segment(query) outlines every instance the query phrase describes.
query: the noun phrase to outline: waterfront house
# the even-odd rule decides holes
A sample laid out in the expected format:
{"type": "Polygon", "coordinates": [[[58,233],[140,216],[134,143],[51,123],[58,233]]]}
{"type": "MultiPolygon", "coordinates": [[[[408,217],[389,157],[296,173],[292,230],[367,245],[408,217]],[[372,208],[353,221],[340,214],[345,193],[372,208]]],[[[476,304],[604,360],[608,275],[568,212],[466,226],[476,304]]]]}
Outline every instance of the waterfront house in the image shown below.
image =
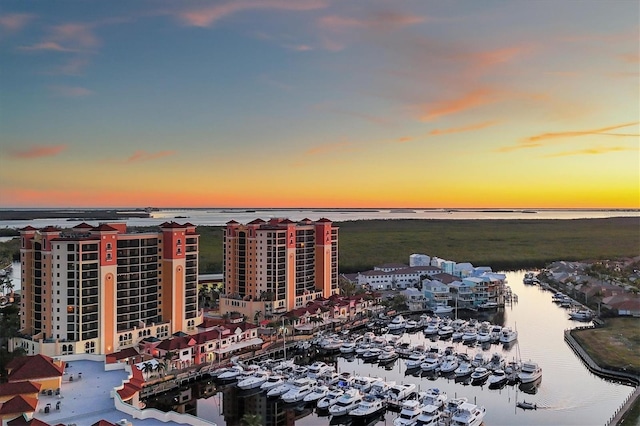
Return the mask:
{"type": "Polygon", "coordinates": [[[434,309],[435,306],[440,304],[445,305],[449,305],[449,302],[452,298],[449,286],[436,279],[426,279],[422,281],[422,289],[425,305],[434,309]]]}
{"type": "Polygon", "coordinates": [[[425,302],[425,298],[424,293],[420,290],[413,287],[409,287],[401,292],[406,298],[406,303],[410,311],[416,311],[424,309],[425,302]]]}

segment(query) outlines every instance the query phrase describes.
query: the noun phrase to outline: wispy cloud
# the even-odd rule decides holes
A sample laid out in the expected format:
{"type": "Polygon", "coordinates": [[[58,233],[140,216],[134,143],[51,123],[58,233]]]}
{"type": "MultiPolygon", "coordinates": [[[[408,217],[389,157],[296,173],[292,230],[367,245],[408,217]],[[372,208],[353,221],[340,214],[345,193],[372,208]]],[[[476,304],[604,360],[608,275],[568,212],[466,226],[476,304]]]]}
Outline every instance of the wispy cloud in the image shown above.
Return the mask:
{"type": "Polygon", "coordinates": [[[45,157],[52,157],[57,155],[66,150],[69,147],[65,144],[61,144],[57,145],[36,145],[23,149],[11,149],[7,152],[11,158],[22,159],[33,159],[45,157]]]}
{"type": "Polygon", "coordinates": [[[50,36],[50,41],[58,43],[66,48],[77,49],[89,49],[97,47],[100,43],[97,37],[94,33],[94,25],[90,24],[76,23],[68,23],[53,27],[50,36]]]}
{"type": "Polygon", "coordinates": [[[88,89],[83,87],[73,86],[49,86],[49,90],[56,96],[63,97],[74,98],[85,97],[94,94],[94,92],[88,89]]]}
{"type": "Polygon", "coordinates": [[[131,156],[126,159],[125,163],[131,163],[147,161],[153,160],[173,155],[175,154],[175,151],[171,150],[160,151],[156,152],[147,152],[143,150],[139,150],[134,152],[131,156]]]}
{"type": "Polygon", "coordinates": [[[625,54],[619,55],[620,59],[625,62],[633,64],[636,64],[640,62],[640,54],[636,53],[628,53],[630,54],[625,54]]]}
{"type": "Polygon", "coordinates": [[[304,44],[298,44],[296,45],[285,45],[284,47],[287,49],[299,52],[311,51],[313,48],[312,46],[304,44]]]}
{"type": "Polygon", "coordinates": [[[14,33],[19,31],[27,25],[35,16],[28,14],[6,14],[0,17],[0,28],[3,32],[8,33],[14,33]]]}
{"type": "Polygon", "coordinates": [[[404,143],[409,142],[415,139],[413,137],[405,136],[403,137],[401,137],[396,140],[397,143],[404,143]]]}
{"type": "Polygon", "coordinates": [[[552,132],[536,135],[529,137],[525,140],[525,144],[534,143],[541,141],[552,139],[573,137],[589,135],[598,135],[621,136],[640,136],[636,134],[623,134],[607,133],[610,131],[639,124],[640,122],[630,122],[632,123],[627,123],[595,129],[580,131],[552,132]]]}
{"type": "Polygon", "coordinates": [[[421,121],[430,121],[443,116],[460,113],[470,109],[500,101],[503,97],[500,93],[494,90],[481,88],[473,90],[455,99],[446,100],[434,102],[420,107],[420,117],[421,121]]]}
{"type": "Polygon", "coordinates": [[[21,46],[17,49],[27,51],[44,51],[67,52],[77,52],[77,50],[61,46],[60,44],[52,41],[46,41],[44,42],[38,43],[31,45],[21,46]]]}
{"type": "Polygon", "coordinates": [[[622,147],[619,146],[615,147],[604,147],[590,148],[572,151],[567,151],[554,154],[550,154],[545,156],[547,158],[561,157],[583,155],[598,155],[605,154],[613,152],[630,151],[638,151],[638,148],[622,147]]]}
{"type": "Polygon", "coordinates": [[[348,141],[340,141],[342,142],[330,143],[324,144],[309,148],[306,152],[307,155],[322,155],[335,152],[349,152],[358,151],[354,144],[348,141]]]}
{"type": "Polygon", "coordinates": [[[335,15],[324,16],[318,20],[318,24],[321,28],[332,31],[340,31],[352,29],[369,29],[379,31],[387,31],[421,23],[425,21],[424,17],[416,15],[404,14],[393,11],[382,11],[371,14],[364,18],[354,18],[335,15]]]}
{"type": "Polygon", "coordinates": [[[501,147],[496,151],[501,152],[510,152],[515,150],[540,147],[545,146],[548,141],[556,142],[557,139],[575,138],[576,137],[595,135],[617,137],[639,137],[640,134],[634,133],[610,133],[610,131],[632,126],[640,124],[640,122],[631,122],[622,124],[594,129],[579,131],[553,132],[544,133],[532,136],[525,139],[518,145],[501,147]]]}
{"type": "Polygon", "coordinates": [[[495,121],[488,121],[454,128],[440,129],[435,129],[430,132],[429,131],[429,135],[443,135],[457,133],[465,132],[482,129],[496,125],[499,122],[494,120],[495,121]]]}
{"type": "Polygon", "coordinates": [[[179,12],[179,19],[186,25],[200,27],[208,27],[213,25],[220,20],[233,14],[249,10],[274,9],[292,11],[304,11],[324,8],[328,5],[326,1],[318,0],[299,0],[295,1],[281,0],[237,0],[200,8],[193,8],[179,12]]]}

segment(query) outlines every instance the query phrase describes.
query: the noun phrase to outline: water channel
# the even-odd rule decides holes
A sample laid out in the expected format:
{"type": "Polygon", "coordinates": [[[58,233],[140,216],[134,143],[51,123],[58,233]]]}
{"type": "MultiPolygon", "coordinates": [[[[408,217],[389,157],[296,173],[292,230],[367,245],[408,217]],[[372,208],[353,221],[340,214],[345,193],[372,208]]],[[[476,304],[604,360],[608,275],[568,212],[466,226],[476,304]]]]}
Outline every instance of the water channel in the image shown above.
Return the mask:
{"type": "MultiPolygon", "coordinates": [[[[568,319],[567,310],[552,302],[551,293],[536,286],[524,285],[522,281],[524,271],[506,272],[508,283],[518,296],[518,302],[506,307],[503,311],[479,317],[501,325],[508,325],[518,330],[518,342],[508,347],[493,344],[487,350],[477,346],[471,347],[446,341],[431,341],[420,332],[401,335],[401,341],[440,347],[455,346],[456,352],[465,352],[471,357],[483,349],[487,358],[497,351],[508,361],[516,359],[532,360],[543,367],[543,377],[537,388],[525,388],[521,386],[507,386],[500,390],[488,389],[487,385],[475,386],[452,379],[440,378],[434,379],[408,374],[402,358],[383,368],[356,358],[348,359],[338,356],[324,361],[333,362],[339,372],[346,371],[360,375],[377,376],[400,383],[414,383],[422,390],[435,387],[446,392],[449,398],[465,396],[470,401],[487,407],[484,425],[604,425],[615,411],[632,392],[632,387],[603,379],[591,373],[565,342],[563,335],[564,330],[585,324],[568,319]],[[516,402],[524,400],[537,404],[538,410],[523,410],[516,407],[516,402]]],[[[265,425],[290,425],[311,426],[343,423],[318,414],[313,407],[297,406],[286,406],[279,400],[269,399],[262,393],[240,391],[233,385],[217,389],[213,383],[201,382],[167,396],[176,410],[187,412],[220,425],[238,426],[243,413],[260,414],[265,425]]],[[[397,413],[389,411],[372,424],[392,425],[397,413]]]]}

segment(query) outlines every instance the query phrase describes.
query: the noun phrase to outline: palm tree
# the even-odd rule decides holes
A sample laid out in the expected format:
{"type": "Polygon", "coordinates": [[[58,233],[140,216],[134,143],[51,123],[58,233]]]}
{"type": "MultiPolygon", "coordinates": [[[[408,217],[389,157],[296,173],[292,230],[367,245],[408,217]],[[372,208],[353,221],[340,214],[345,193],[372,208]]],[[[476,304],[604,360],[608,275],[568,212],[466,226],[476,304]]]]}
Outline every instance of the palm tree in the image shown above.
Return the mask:
{"type": "MultiPolygon", "coordinates": [[[[164,360],[168,365],[170,367],[172,367],[172,362],[175,357],[177,354],[176,352],[172,351],[168,351],[164,354],[163,358],[164,360]]],[[[170,369],[166,370],[169,371],[170,369]]]]}
{"type": "Polygon", "coordinates": [[[164,377],[164,373],[167,368],[167,363],[165,362],[161,363],[157,363],[155,369],[162,374],[160,375],[164,377]]]}
{"type": "Polygon", "coordinates": [[[259,319],[262,314],[263,313],[259,310],[255,312],[254,317],[254,321],[256,325],[259,325],[259,319]]]}
{"type": "Polygon", "coordinates": [[[316,328],[315,325],[316,324],[325,322],[324,321],[324,320],[318,316],[311,316],[308,320],[310,323],[314,325],[314,329],[316,328]]]}
{"type": "Polygon", "coordinates": [[[261,426],[263,422],[262,421],[262,416],[260,415],[245,413],[242,417],[240,421],[242,426],[261,426]]]}
{"type": "Polygon", "coordinates": [[[152,363],[150,362],[145,362],[142,369],[143,373],[146,373],[146,377],[147,379],[149,378],[149,374],[153,371],[154,368],[152,363]]]}

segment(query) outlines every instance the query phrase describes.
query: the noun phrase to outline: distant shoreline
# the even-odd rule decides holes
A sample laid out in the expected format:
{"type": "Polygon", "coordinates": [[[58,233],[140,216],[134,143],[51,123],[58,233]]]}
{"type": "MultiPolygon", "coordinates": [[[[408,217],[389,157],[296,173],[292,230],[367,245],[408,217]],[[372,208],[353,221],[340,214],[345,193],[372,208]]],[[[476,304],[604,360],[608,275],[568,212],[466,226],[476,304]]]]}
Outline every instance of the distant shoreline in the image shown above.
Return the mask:
{"type": "Polygon", "coordinates": [[[58,209],[54,210],[0,210],[0,220],[24,220],[47,219],[63,219],[92,221],[99,220],[120,220],[134,217],[139,218],[148,218],[152,215],[143,209],[135,210],[118,210],[108,209],[102,210],[98,209],[94,210],[90,209],[71,209],[67,210],[63,209],[58,209]]]}

